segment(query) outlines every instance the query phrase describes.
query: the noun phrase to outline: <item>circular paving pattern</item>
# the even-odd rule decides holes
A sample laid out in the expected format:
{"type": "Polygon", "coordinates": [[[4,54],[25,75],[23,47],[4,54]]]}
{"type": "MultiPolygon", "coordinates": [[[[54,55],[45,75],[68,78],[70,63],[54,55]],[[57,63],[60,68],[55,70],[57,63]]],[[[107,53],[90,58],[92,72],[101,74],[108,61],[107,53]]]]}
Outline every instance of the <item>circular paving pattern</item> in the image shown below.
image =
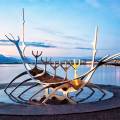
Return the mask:
{"type": "MultiPolygon", "coordinates": [[[[68,96],[71,97],[72,95],[72,98],[75,102],[80,103],[86,103],[95,102],[97,101],[110,99],[114,94],[112,92],[105,90],[104,89],[105,94],[106,92],[105,97],[101,91],[95,88],[94,89],[93,88],[94,92],[89,88],[88,87],[84,87],[83,91],[79,94],[77,95],[79,96],[75,96],[76,92],[74,91],[75,92],[70,92],[68,96]]],[[[53,96],[55,97],[51,97],[53,98],[49,100],[48,99],[47,104],[54,105],[61,105],[65,104],[63,105],[71,104],[67,99],[63,98],[60,101],[57,97],[53,96]]],[[[19,104],[17,103],[12,101],[4,91],[4,89],[1,89],[0,92],[1,97],[0,98],[0,102],[4,103],[19,104]]],[[[41,89],[43,89],[39,86],[36,87],[28,91],[22,95],[22,98],[26,99],[24,100],[29,100],[30,97],[34,94],[41,89]]],[[[19,95],[24,91],[30,87],[32,85],[26,85],[28,86],[24,85],[23,87],[23,85],[17,89],[13,92],[12,93],[12,95],[15,95],[13,96],[19,99],[18,96],[19,95]]],[[[33,101],[36,105],[37,103],[39,104],[41,103],[41,99],[43,99],[43,96],[44,92],[39,94],[38,94],[34,97],[33,101]]],[[[9,93],[14,90],[12,89],[15,89],[15,86],[13,86],[7,89],[7,93],[11,94],[9,93]]],[[[62,98],[63,94],[62,92],[58,90],[56,93],[59,97],[61,96],[62,98]]],[[[49,88],[49,95],[52,91],[51,88],[50,90],[49,88]]],[[[34,84],[33,82],[32,86],[34,84]]],[[[80,90],[76,91],[79,92],[79,91],[80,90]]]]}
{"type": "MultiPolygon", "coordinates": [[[[27,118],[32,120],[33,119],[37,120],[41,118],[41,120],[43,119],[44,120],[49,118],[49,120],[55,120],[59,119],[66,120],[71,116],[71,118],[72,120],[80,118],[87,119],[87,120],[92,119],[92,120],[100,118],[100,120],[104,120],[104,119],[108,120],[108,118],[112,120],[113,117],[114,119],[115,120],[116,120],[120,118],[120,97],[120,87],[103,85],[98,85],[102,88],[115,94],[114,95],[114,96],[108,99],[101,101],[91,102],[87,103],[83,103],[72,105],[69,104],[65,105],[39,105],[41,106],[27,105],[14,104],[6,103],[0,103],[0,120],[7,120],[9,116],[10,117],[13,117],[12,120],[14,120],[14,118],[18,120],[20,119],[20,116],[24,118],[21,119],[25,119],[27,118]],[[61,118],[64,117],[64,119],[61,118]],[[33,117],[28,117],[31,116],[33,117]],[[37,117],[38,116],[40,117],[37,117]],[[49,117],[50,116],[52,117],[49,117]]],[[[5,85],[0,85],[0,89],[5,89],[3,88],[7,85],[3,84],[5,85]]],[[[26,85],[28,85],[27,83],[26,85]]]]}

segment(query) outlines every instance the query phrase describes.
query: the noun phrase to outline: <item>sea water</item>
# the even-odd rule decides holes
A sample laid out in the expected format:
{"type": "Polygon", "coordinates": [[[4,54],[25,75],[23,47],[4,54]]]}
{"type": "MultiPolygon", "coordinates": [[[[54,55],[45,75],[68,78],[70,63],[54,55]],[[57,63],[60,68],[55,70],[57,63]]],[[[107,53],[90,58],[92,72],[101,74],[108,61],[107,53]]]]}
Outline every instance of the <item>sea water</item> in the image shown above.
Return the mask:
{"type": "MultiPolygon", "coordinates": [[[[108,85],[113,85],[120,86],[120,67],[114,66],[103,66],[96,70],[96,71],[91,80],[94,83],[108,85]]],[[[26,70],[22,64],[3,64],[1,65],[0,66],[0,84],[7,83],[8,83],[15,77],[19,74],[26,70]]],[[[100,96],[102,96],[101,92],[96,89],[94,95],[88,99],[84,101],[85,103],[88,102],[94,102],[98,100],[100,96]]],[[[0,90],[0,96],[1,94],[0,102],[13,103],[9,98],[4,92],[4,90],[0,90]]],[[[86,65],[82,65],[78,68],[77,73],[79,76],[83,74],[89,70],[90,68],[90,66],[86,65]]],[[[79,99],[85,98],[88,96],[85,96],[90,94],[90,90],[88,88],[84,88],[84,91],[77,97],[79,98],[75,98],[76,100],[79,99]]],[[[68,79],[72,80],[74,77],[74,71],[72,67],[70,67],[70,69],[68,71],[68,79]]],[[[63,69],[60,66],[57,70],[57,75],[60,76],[65,77],[65,73],[63,69]]],[[[27,92],[24,96],[27,98],[25,99],[29,98],[33,91],[33,95],[37,89],[39,90],[40,88],[37,88],[36,86],[36,88],[32,90],[27,92]],[[30,95],[29,93],[30,91],[30,95]]],[[[15,83],[18,82],[24,81],[25,79],[29,78],[29,75],[24,75],[26,76],[23,76],[18,79],[16,79],[15,83]]],[[[107,99],[112,97],[114,95],[111,92],[105,91],[107,93],[105,97],[102,99],[107,99]]],[[[16,90],[18,91],[13,94],[19,94],[19,92],[20,92],[27,88],[27,87],[23,86],[16,90]]],[[[51,74],[54,74],[54,71],[48,64],[47,69],[51,74]]],[[[44,69],[44,65],[40,65],[38,66],[44,69]]],[[[13,87],[14,88],[9,88],[10,91],[15,88],[13,87]]],[[[32,65],[31,67],[33,67],[32,65]]]]}
{"type": "MultiPolygon", "coordinates": [[[[91,80],[94,83],[108,85],[113,85],[120,86],[120,67],[118,66],[101,66],[101,67],[97,69],[91,80]]],[[[1,65],[0,66],[0,84],[4,83],[8,83],[16,76],[24,71],[25,71],[25,69],[23,65],[21,64],[3,64],[1,65]]],[[[82,65],[78,68],[77,73],[79,76],[83,74],[89,70],[90,68],[91,67],[86,65],[82,65]]],[[[74,72],[72,67],[70,67],[70,69],[68,71],[68,77],[71,81],[74,77],[74,72]]],[[[60,66],[57,70],[57,75],[60,76],[65,77],[65,73],[63,69],[60,66]]],[[[50,73],[54,74],[54,70],[48,65],[47,69],[50,73]]],[[[25,79],[24,76],[14,82],[19,82],[24,80],[25,79]]],[[[44,68],[44,65],[39,65],[39,67],[44,68]]],[[[31,67],[33,67],[32,65],[31,67]]]]}

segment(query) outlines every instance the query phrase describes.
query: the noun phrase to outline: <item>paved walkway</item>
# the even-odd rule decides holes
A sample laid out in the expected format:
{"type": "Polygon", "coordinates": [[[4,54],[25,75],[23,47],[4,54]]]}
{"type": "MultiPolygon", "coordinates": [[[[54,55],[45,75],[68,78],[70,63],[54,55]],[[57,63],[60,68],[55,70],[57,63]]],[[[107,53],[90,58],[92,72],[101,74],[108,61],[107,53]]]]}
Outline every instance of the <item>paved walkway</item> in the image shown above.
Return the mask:
{"type": "MultiPolygon", "coordinates": [[[[69,120],[67,119],[77,120],[81,119],[82,120],[119,120],[120,118],[120,87],[113,86],[99,85],[103,88],[114,93],[114,97],[110,98],[110,99],[98,102],[88,103],[72,105],[49,105],[45,106],[43,105],[39,106],[27,105],[17,105],[0,103],[0,120],[8,120],[9,118],[12,120],[21,120],[19,119],[26,120],[69,120]]],[[[2,89],[6,86],[4,85],[0,85],[0,89],[2,89]]]]}

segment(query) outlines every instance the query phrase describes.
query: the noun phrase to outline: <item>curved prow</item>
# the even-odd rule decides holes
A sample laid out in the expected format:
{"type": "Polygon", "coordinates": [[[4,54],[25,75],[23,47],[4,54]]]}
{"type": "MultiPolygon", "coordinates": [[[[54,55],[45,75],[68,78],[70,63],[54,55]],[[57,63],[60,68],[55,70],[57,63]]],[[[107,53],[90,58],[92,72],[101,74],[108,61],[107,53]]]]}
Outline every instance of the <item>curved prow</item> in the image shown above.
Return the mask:
{"type": "Polygon", "coordinates": [[[27,64],[24,56],[23,55],[22,51],[19,46],[19,42],[20,40],[19,35],[17,40],[16,41],[12,34],[8,34],[12,37],[11,38],[6,35],[5,35],[8,40],[14,44],[15,44],[16,47],[18,51],[23,62],[26,68],[29,70],[31,69],[28,64],[27,64]]]}
{"type": "MultiPolygon", "coordinates": [[[[12,34],[10,34],[11,38],[6,35],[5,35],[9,41],[11,41],[12,43],[14,43],[18,51],[22,60],[23,63],[26,70],[27,72],[30,76],[32,80],[35,80],[34,77],[31,75],[29,70],[31,70],[31,68],[29,67],[29,64],[26,63],[25,57],[23,56],[22,50],[20,49],[19,43],[20,39],[18,35],[18,39],[16,41],[12,34]],[[29,68],[30,68],[30,69],[29,68]]],[[[45,71],[43,71],[43,73],[40,74],[40,76],[43,75],[45,71]]],[[[42,84],[42,82],[39,81],[40,84],[42,84]]]]}

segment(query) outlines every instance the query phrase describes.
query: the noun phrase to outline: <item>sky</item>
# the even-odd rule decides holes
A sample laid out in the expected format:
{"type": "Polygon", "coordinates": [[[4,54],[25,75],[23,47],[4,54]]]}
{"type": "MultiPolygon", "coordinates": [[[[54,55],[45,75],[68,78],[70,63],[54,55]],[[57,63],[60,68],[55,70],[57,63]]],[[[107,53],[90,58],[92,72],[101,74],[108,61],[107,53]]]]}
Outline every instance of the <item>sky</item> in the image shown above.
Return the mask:
{"type": "Polygon", "coordinates": [[[17,39],[18,34],[22,41],[22,7],[25,11],[25,40],[27,47],[25,52],[26,56],[31,56],[31,50],[36,50],[43,51],[43,56],[92,56],[92,43],[94,38],[95,28],[97,25],[99,29],[98,36],[98,42],[97,44],[98,56],[103,56],[107,54],[112,54],[120,52],[119,42],[120,40],[120,0],[0,0],[0,54],[11,56],[19,56],[19,55],[14,45],[9,42],[5,36],[5,35],[10,33],[17,39]]]}

